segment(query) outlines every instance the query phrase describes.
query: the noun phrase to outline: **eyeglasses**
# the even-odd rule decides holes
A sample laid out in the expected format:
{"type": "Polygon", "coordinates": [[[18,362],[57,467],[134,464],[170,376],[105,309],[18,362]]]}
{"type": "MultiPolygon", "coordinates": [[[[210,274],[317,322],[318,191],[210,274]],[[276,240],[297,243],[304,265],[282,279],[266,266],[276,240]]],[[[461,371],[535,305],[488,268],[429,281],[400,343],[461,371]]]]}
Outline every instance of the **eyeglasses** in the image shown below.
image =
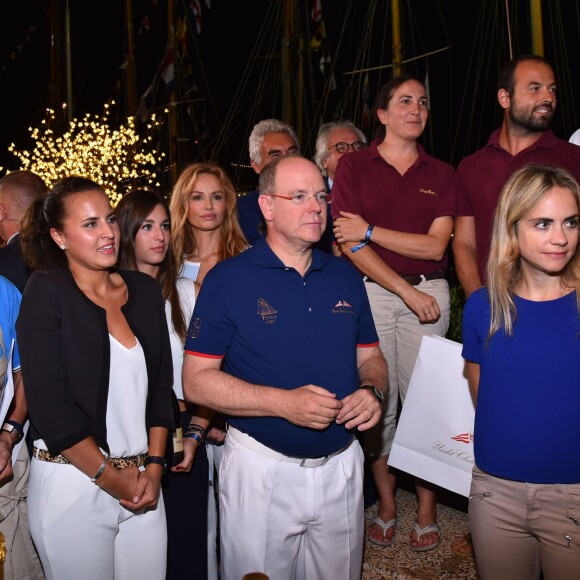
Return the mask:
{"type": "Polygon", "coordinates": [[[268,194],[269,196],[274,197],[280,198],[292,201],[294,205],[305,205],[313,198],[321,205],[329,205],[332,201],[333,195],[322,192],[312,195],[308,196],[304,194],[297,194],[293,196],[288,196],[273,194],[268,194]]]}
{"type": "Polygon", "coordinates": [[[366,148],[366,144],[363,141],[359,140],[352,143],[343,142],[339,142],[332,146],[328,150],[335,148],[337,152],[342,154],[348,152],[349,148],[352,148],[353,151],[357,151],[366,148]]]}

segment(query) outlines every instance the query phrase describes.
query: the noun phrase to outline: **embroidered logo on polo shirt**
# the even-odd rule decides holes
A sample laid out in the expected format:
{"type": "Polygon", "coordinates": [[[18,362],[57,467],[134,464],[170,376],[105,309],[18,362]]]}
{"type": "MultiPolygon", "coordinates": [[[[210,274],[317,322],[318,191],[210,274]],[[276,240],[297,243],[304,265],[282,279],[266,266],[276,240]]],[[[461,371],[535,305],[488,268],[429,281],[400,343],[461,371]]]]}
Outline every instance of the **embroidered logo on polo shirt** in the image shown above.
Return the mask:
{"type": "Polygon", "coordinates": [[[339,300],[336,304],[332,309],[332,313],[347,313],[352,314],[353,312],[352,305],[348,302],[344,300],[339,300]]]}
{"type": "Polygon", "coordinates": [[[261,316],[262,320],[267,324],[273,324],[277,318],[276,315],[278,311],[266,302],[266,300],[261,297],[258,300],[258,307],[257,314],[261,316]]]}
{"type": "Polygon", "coordinates": [[[437,195],[435,194],[437,193],[430,189],[421,188],[420,187],[419,192],[430,195],[437,195]]]}
{"type": "Polygon", "coordinates": [[[191,319],[190,325],[188,331],[188,336],[194,339],[198,337],[199,336],[201,321],[199,317],[198,317],[191,319]]]}

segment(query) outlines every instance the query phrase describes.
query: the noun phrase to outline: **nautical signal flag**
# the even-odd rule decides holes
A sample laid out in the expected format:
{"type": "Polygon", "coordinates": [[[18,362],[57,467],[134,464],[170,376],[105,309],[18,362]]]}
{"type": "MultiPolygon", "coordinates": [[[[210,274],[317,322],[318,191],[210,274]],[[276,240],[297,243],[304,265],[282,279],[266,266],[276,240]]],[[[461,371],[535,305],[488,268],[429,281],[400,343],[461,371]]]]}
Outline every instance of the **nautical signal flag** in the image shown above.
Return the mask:
{"type": "Polygon", "coordinates": [[[201,34],[202,26],[202,16],[201,5],[199,0],[192,0],[189,6],[190,15],[197,33],[199,35],[201,34]]]}
{"type": "Polygon", "coordinates": [[[311,48],[315,49],[320,47],[322,43],[326,38],[326,32],[324,22],[325,21],[321,20],[310,42],[311,48]]]}
{"type": "Polygon", "coordinates": [[[169,49],[166,54],[165,58],[161,66],[160,74],[164,81],[167,85],[171,85],[174,81],[175,77],[174,61],[173,54],[173,50],[169,49]]]}
{"type": "Polygon", "coordinates": [[[314,0],[313,7],[311,15],[312,20],[316,22],[320,22],[322,18],[322,11],[321,0],[314,0]]]}

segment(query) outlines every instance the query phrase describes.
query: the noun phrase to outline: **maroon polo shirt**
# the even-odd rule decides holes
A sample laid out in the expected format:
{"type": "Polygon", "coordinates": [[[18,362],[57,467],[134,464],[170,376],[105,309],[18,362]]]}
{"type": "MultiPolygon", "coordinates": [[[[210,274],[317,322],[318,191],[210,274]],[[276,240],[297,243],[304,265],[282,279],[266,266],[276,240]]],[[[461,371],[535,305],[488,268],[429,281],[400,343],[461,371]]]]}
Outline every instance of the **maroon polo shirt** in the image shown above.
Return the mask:
{"type": "Polygon", "coordinates": [[[534,144],[514,156],[499,145],[499,128],[491,136],[486,146],[461,161],[457,170],[457,216],[474,216],[476,235],[477,263],[480,280],[485,281],[485,270],[490,246],[492,225],[497,204],[502,188],[513,173],[528,163],[539,163],[559,166],[569,171],[576,179],[580,181],[580,147],[558,138],[549,130],[544,132],[534,144]]]}
{"type": "MultiPolygon", "coordinates": [[[[403,176],[381,156],[377,147],[380,141],[374,141],[368,148],[342,156],[338,163],[332,193],[334,198],[331,206],[333,219],[340,217],[340,211],[348,211],[359,215],[371,225],[407,233],[427,234],[434,220],[444,216],[453,216],[455,212],[455,172],[452,166],[426,154],[422,146],[417,144],[419,156],[403,176]]],[[[447,268],[447,256],[440,261],[412,259],[373,244],[372,249],[398,274],[412,275],[427,274],[447,268]]]]}

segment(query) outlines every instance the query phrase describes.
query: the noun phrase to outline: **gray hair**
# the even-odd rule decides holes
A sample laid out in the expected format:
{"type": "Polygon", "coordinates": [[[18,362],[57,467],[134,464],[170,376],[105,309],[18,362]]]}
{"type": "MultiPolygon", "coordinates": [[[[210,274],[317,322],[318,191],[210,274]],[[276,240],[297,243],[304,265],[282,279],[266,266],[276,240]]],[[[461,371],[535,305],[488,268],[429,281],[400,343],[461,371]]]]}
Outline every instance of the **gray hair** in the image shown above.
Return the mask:
{"type": "Polygon", "coordinates": [[[266,135],[272,133],[287,133],[291,137],[298,148],[300,150],[297,134],[292,126],[277,119],[267,119],[259,122],[254,127],[249,138],[249,156],[251,161],[259,166],[262,162],[260,152],[260,148],[266,135]]]}
{"type": "Polygon", "coordinates": [[[349,129],[356,133],[359,139],[360,140],[367,144],[367,140],[362,130],[349,120],[342,120],[340,121],[326,123],[320,126],[316,140],[315,153],[313,160],[322,172],[323,176],[327,177],[328,173],[323,164],[327,159],[329,155],[327,142],[329,133],[333,130],[339,128],[349,129]]]}

